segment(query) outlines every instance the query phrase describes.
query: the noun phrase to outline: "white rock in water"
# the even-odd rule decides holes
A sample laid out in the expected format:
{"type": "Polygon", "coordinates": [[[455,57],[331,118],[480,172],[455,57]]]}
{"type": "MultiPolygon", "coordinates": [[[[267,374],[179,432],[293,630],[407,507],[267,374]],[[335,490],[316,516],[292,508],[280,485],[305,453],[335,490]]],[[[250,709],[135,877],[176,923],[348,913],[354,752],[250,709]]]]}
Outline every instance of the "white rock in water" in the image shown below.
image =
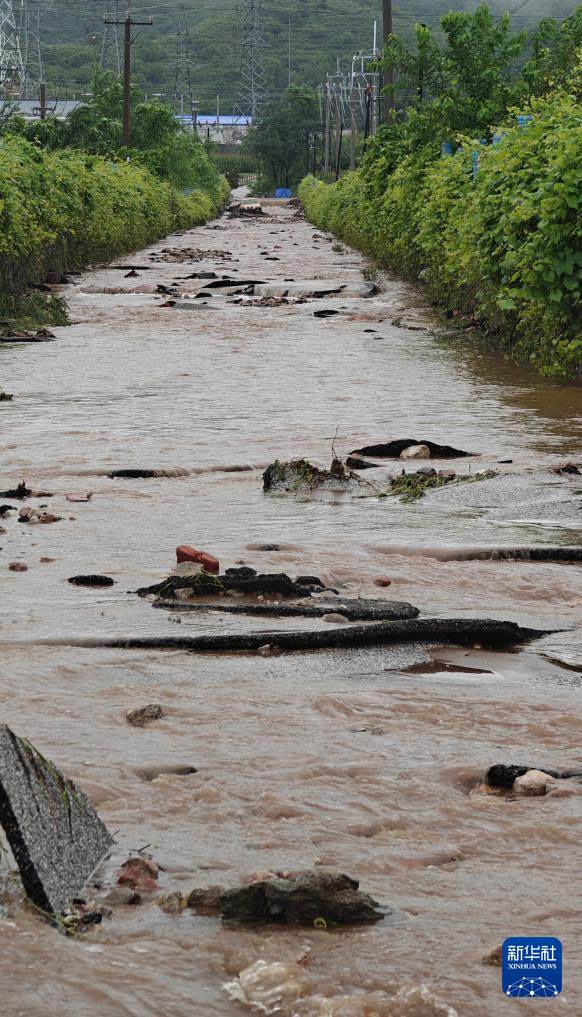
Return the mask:
{"type": "Polygon", "coordinates": [[[414,445],[404,449],[400,455],[400,459],[430,459],[430,449],[425,445],[414,445]]]}
{"type": "Polygon", "coordinates": [[[558,785],[559,781],[548,774],[534,769],[529,771],[514,780],[513,789],[515,792],[524,796],[541,796],[552,790],[558,785]]]}

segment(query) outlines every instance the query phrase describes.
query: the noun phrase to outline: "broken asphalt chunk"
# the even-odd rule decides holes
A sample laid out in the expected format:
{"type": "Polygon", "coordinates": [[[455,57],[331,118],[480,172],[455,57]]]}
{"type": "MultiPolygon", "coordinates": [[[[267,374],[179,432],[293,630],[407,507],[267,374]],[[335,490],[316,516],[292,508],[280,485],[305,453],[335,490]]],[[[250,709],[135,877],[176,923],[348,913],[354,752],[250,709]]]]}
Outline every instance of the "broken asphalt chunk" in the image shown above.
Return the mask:
{"type": "Polygon", "coordinates": [[[114,580],[110,577],[102,575],[77,575],[68,579],[69,583],[74,585],[90,587],[109,587],[114,585],[114,580]]]}
{"type": "Polygon", "coordinates": [[[359,890],[359,882],[346,875],[332,872],[316,872],[304,874],[292,879],[275,878],[254,882],[247,886],[226,890],[219,898],[219,911],[223,919],[245,923],[280,923],[296,925],[310,925],[319,924],[323,927],[344,924],[378,921],[384,917],[385,911],[370,895],[359,890]]]}
{"type": "Polygon", "coordinates": [[[467,457],[474,454],[450,446],[437,444],[429,440],[399,439],[383,443],[369,445],[352,451],[349,455],[367,455],[382,458],[399,458],[405,450],[413,446],[427,446],[431,458],[456,458],[467,457]]]}
{"type": "Polygon", "coordinates": [[[0,821],[17,864],[25,891],[30,899],[37,907],[51,915],[58,915],[73,898],[78,896],[91,874],[106,854],[114,841],[86,796],[73,782],[65,779],[53,763],[44,758],[27,740],[18,737],[7,725],[0,725],[0,821]]]}

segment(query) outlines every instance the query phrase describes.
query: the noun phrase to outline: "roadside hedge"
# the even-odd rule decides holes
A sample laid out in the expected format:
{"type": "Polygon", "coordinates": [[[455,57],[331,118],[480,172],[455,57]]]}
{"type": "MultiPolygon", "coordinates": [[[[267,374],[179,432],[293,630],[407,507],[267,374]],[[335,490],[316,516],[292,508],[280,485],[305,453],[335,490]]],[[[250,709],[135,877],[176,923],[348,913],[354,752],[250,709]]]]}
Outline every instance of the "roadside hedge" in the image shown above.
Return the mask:
{"type": "Polygon", "coordinates": [[[326,185],[309,176],[301,183],[299,194],[309,219],[375,258],[397,274],[426,283],[430,298],[443,307],[474,315],[498,344],[519,358],[529,360],[542,374],[570,378],[582,364],[582,108],[576,95],[563,94],[532,103],[530,126],[502,128],[500,144],[485,146],[467,140],[456,154],[436,159],[421,153],[404,157],[379,189],[373,166],[343,176],[337,184],[326,185]],[[479,150],[479,171],[473,179],[472,153],[479,150]]]}
{"type": "Polygon", "coordinates": [[[144,246],[171,232],[205,222],[214,215],[229,193],[228,182],[209,166],[208,188],[183,194],[135,163],[118,162],[70,149],[47,151],[20,138],[6,136],[0,140],[0,292],[19,293],[29,284],[44,279],[48,270],[63,271],[74,269],[98,260],[105,260],[144,246]]]}

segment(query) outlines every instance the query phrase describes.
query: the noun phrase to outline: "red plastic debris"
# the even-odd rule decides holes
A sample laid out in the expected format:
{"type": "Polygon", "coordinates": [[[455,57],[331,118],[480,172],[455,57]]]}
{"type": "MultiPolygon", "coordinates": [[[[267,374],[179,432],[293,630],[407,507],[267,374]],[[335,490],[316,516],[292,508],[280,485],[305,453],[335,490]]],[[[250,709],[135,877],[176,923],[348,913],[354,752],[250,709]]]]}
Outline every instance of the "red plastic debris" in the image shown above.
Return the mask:
{"type": "Polygon", "coordinates": [[[220,564],[217,558],[200,550],[195,549],[188,545],[181,545],[176,548],[176,555],[178,564],[185,562],[193,562],[202,566],[207,572],[218,575],[220,570],[220,564]]]}

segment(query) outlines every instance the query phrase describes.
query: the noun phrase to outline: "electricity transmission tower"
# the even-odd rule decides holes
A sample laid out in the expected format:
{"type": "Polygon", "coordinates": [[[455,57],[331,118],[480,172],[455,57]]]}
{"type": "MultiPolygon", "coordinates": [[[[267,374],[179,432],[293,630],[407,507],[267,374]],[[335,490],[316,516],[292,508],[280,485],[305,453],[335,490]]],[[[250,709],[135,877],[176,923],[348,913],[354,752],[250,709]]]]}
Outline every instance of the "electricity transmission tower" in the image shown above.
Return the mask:
{"type": "Polygon", "coordinates": [[[23,73],[20,91],[21,97],[27,99],[38,98],[40,85],[45,81],[41,41],[41,0],[22,0],[21,33],[21,50],[23,65],[23,73]]]}
{"type": "Polygon", "coordinates": [[[238,118],[249,118],[255,123],[259,122],[267,100],[267,82],[262,60],[262,50],[264,42],[261,36],[261,15],[260,0],[245,0],[241,10],[242,56],[239,89],[234,106],[234,115],[238,118]]]}
{"type": "Polygon", "coordinates": [[[118,31],[119,17],[119,0],[106,0],[104,16],[104,26],[102,36],[99,66],[102,71],[112,71],[116,76],[121,76],[121,54],[118,31]]]}
{"type": "Polygon", "coordinates": [[[0,95],[13,97],[19,93],[24,75],[24,69],[18,29],[17,28],[12,0],[0,0],[0,95]]]}
{"type": "Polygon", "coordinates": [[[190,35],[185,3],[180,3],[178,26],[176,40],[176,59],[175,84],[173,98],[173,111],[184,113],[184,100],[186,100],[187,108],[191,113],[193,126],[195,126],[195,107],[192,89],[191,62],[190,35]]]}

